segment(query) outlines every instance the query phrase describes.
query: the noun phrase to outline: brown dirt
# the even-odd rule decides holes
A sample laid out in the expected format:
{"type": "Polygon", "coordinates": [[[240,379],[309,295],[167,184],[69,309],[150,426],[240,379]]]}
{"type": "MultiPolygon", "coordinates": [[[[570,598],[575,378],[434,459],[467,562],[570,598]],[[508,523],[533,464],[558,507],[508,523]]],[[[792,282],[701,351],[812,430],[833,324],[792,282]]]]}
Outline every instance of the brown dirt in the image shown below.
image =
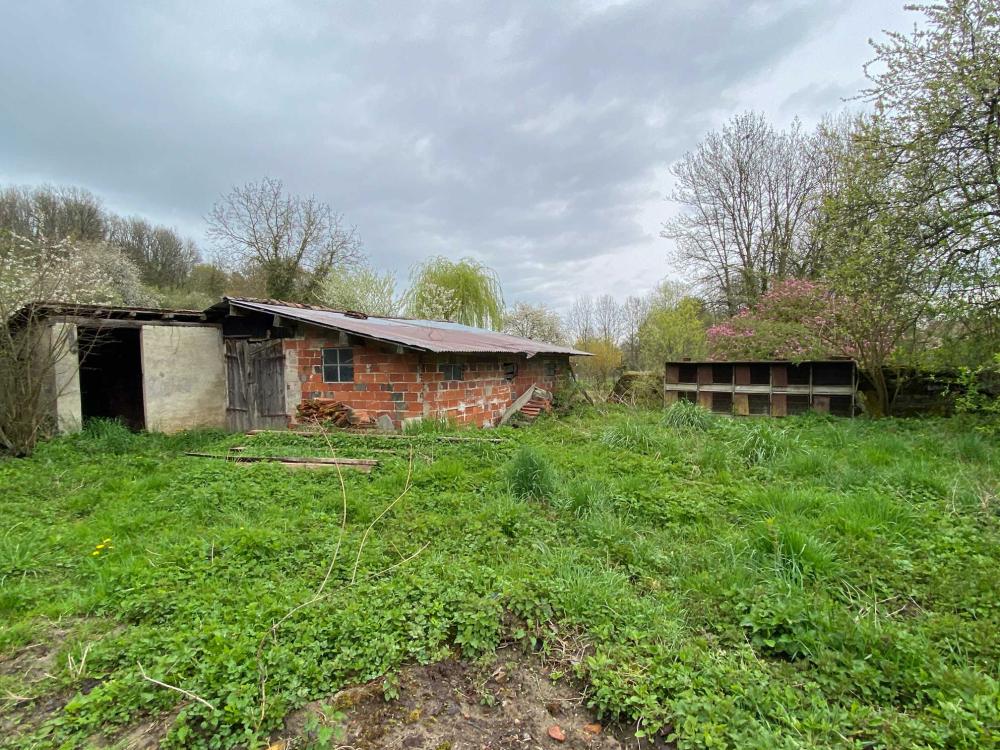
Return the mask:
{"type": "Polygon", "coordinates": [[[72,695],[66,691],[60,691],[54,694],[46,694],[46,683],[57,684],[53,674],[57,671],[56,662],[59,647],[72,630],[72,624],[64,625],[52,624],[38,641],[16,649],[0,656],[0,676],[14,679],[14,688],[0,695],[0,737],[36,726],[63,707],[72,695]]]}
{"type": "Polygon", "coordinates": [[[602,726],[586,705],[580,687],[565,676],[553,681],[553,672],[536,658],[503,651],[491,665],[482,666],[456,660],[406,667],[398,675],[398,698],[386,701],[383,678],[342,691],[327,700],[315,701],[287,717],[283,731],[275,737],[270,750],[292,750],[308,746],[320,725],[334,729],[332,746],[364,750],[528,750],[562,748],[573,750],[653,749],[673,747],[661,741],[637,740],[632,733],[615,726],[602,726]],[[566,737],[563,741],[554,740],[553,735],[566,737]]]}

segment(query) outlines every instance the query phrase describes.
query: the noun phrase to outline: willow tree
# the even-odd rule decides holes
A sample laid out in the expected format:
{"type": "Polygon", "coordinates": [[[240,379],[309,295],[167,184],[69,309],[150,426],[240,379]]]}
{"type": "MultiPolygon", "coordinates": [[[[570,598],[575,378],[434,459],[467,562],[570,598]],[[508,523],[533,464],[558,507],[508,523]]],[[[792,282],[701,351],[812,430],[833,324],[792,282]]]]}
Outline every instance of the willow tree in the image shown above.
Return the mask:
{"type": "Polygon", "coordinates": [[[407,312],[414,317],[443,319],[468,325],[495,329],[503,324],[504,308],[501,286],[495,271],[469,257],[454,262],[440,255],[429,259],[414,268],[411,278],[411,286],[406,295],[407,312]]]}

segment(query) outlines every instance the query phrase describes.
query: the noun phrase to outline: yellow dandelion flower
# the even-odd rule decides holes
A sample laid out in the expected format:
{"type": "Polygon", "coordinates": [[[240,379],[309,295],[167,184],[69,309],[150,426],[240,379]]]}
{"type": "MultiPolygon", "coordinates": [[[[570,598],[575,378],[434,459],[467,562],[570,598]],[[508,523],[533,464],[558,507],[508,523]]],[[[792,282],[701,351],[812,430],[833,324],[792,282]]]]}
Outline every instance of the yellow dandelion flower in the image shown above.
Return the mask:
{"type": "Polygon", "coordinates": [[[98,550],[96,550],[91,553],[93,557],[94,556],[98,556],[100,555],[100,551],[98,550]]]}
{"type": "Polygon", "coordinates": [[[104,548],[108,545],[101,543],[103,544],[100,544],[96,545],[96,549],[98,549],[99,550],[104,548]]]}
{"type": "Polygon", "coordinates": [[[111,541],[110,537],[102,540],[103,543],[107,543],[111,541]]]}

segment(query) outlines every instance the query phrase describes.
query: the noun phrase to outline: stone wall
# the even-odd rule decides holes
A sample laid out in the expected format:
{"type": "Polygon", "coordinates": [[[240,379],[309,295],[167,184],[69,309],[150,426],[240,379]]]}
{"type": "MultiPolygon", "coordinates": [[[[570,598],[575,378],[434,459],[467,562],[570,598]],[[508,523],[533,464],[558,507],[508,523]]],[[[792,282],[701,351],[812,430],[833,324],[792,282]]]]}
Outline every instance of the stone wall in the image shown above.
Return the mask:
{"type": "Polygon", "coordinates": [[[373,343],[353,346],[354,383],[327,383],[323,381],[322,350],[328,347],[344,347],[347,341],[333,332],[307,329],[303,336],[285,340],[287,404],[291,405],[310,398],[333,398],[378,416],[386,413],[397,427],[406,419],[425,417],[447,418],[461,424],[496,425],[509,405],[534,383],[551,391],[568,373],[568,357],[539,355],[530,359],[522,355],[477,354],[451,355],[399,351],[393,346],[373,343]],[[463,366],[463,380],[447,380],[440,367],[443,363],[463,366]],[[516,375],[508,380],[508,364],[515,365],[516,375]],[[546,363],[556,371],[546,374],[546,363]]]}

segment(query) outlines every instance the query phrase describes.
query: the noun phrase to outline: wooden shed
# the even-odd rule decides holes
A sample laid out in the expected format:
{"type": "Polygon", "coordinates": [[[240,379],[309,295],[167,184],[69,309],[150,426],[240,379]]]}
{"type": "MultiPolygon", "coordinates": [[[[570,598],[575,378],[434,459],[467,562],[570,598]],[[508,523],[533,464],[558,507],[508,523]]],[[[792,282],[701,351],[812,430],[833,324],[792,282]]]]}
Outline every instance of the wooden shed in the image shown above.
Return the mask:
{"type": "Polygon", "coordinates": [[[853,360],[837,359],[799,362],[780,360],[746,361],[681,361],[666,363],[664,383],[664,403],[668,405],[681,399],[698,403],[713,412],[740,415],[784,416],[803,413],[809,410],[843,416],[855,416],[858,372],[853,360]]]}

